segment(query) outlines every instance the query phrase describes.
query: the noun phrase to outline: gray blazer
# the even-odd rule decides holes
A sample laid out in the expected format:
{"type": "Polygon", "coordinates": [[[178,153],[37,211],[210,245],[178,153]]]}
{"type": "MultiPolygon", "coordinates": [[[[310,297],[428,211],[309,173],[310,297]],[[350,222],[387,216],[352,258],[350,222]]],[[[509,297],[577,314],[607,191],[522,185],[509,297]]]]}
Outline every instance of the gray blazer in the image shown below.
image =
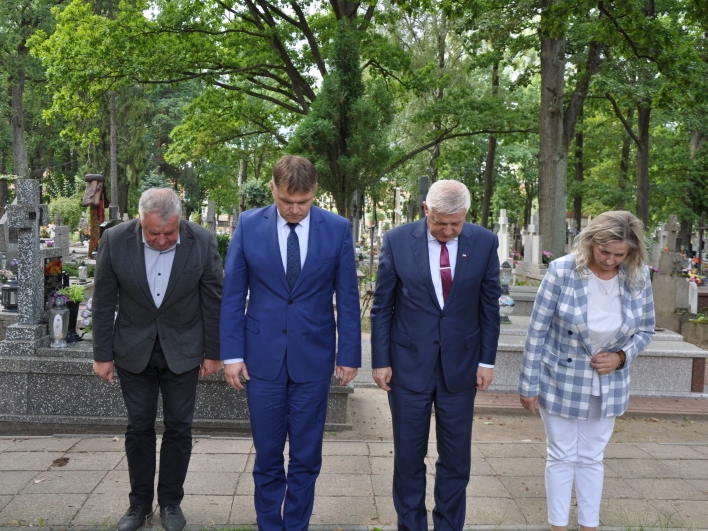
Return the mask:
{"type": "Polygon", "coordinates": [[[94,360],[102,362],[111,361],[127,371],[138,373],[147,367],[157,336],[171,372],[179,374],[199,366],[204,358],[219,360],[219,322],[223,275],[223,267],[214,236],[202,227],[184,220],[180,221],[180,243],[177,247],[168,284],[162,304],[159,308],[155,306],[147,280],[141,227],[139,220],[135,219],[106,230],[101,238],[97,258],[92,311],[94,360]]]}

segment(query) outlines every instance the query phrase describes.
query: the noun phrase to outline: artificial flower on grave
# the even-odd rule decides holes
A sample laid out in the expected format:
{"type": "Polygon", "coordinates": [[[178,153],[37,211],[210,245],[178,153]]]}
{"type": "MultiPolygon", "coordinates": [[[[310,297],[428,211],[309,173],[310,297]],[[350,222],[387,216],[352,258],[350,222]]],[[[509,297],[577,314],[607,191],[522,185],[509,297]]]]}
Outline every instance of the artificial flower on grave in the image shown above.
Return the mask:
{"type": "Polygon", "coordinates": [[[5,269],[0,269],[0,283],[4,284],[8,282],[10,278],[14,276],[12,272],[12,271],[5,269]]]}
{"type": "Polygon", "coordinates": [[[83,334],[92,332],[92,298],[89,298],[85,305],[85,308],[80,310],[79,314],[79,318],[78,327],[82,329],[83,334]]]}
{"type": "Polygon", "coordinates": [[[55,259],[47,264],[45,267],[45,276],[61,275],[62,271],[62,264],[61,259],[55,259]]]}
{"type": "Polygon", "coordinates": [[[542,260],[543,264],[549,264],[553,256],[553,254],[549,251],[543,250],[541,254],[542,254],[542,260]]]}

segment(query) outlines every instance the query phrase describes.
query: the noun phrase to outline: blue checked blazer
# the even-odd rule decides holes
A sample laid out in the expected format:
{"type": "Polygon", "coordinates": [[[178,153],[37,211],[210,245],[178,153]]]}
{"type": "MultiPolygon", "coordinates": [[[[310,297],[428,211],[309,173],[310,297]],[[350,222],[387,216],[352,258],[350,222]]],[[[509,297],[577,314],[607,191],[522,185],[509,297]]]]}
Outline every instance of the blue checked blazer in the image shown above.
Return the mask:
{"type": "MultiPolygon", "coordinates": [[[[575,256],[571,254],[552,261],[537,293],[527,334],[518,388],[520,395],[530,397],[539,396],[539,404],[550,413],[568,418],[587,419],[593,373],[590,363],[592,353],[588,342],[587,313],[588,276],[579,274],[575,269],[575,256]]],[[[612,352],[622,349],[627,356],[624,367],[600,378],[602,407],[601,418],[622,415],[628,407],[631,365],[636,356],[648,345],[654,332],[655,318],[652,292],[648,268],[644,268],[644,287],[631,291],[627,282],[626,270],[620,265],[619,276],[623,315],[622,323],[616,335],[602,350],[612,352]]]]}

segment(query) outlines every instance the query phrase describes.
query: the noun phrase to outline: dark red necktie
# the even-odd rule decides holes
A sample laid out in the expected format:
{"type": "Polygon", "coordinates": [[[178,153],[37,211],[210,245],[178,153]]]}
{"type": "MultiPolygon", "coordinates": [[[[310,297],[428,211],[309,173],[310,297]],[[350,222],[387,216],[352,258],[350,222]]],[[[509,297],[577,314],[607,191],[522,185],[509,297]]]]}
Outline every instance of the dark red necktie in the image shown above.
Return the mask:
{"type": "Polygon", "coordinates": [[[449,254],[445,242],[439,242],[441,246],[440,261],[440,271],[442,283],[443,299],[446,300],[452,284],[452,276],[449,258],[449,254]]]}

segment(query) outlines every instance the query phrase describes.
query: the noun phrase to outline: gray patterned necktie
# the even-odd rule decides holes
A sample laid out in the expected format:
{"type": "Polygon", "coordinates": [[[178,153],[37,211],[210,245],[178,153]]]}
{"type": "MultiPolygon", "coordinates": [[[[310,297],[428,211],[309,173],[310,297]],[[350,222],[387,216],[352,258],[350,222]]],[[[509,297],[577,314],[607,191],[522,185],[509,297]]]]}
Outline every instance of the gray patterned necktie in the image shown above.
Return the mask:
{"type": "Polygon", "coordinates": [[[287,223],[287,224],[290,229],[290,232],[287,239],[287,249],[286,272],[288,283],[291,291],[300,273],[301,267],[300,250],[299,239],[295,230],[299,223],[287,223]]]}

